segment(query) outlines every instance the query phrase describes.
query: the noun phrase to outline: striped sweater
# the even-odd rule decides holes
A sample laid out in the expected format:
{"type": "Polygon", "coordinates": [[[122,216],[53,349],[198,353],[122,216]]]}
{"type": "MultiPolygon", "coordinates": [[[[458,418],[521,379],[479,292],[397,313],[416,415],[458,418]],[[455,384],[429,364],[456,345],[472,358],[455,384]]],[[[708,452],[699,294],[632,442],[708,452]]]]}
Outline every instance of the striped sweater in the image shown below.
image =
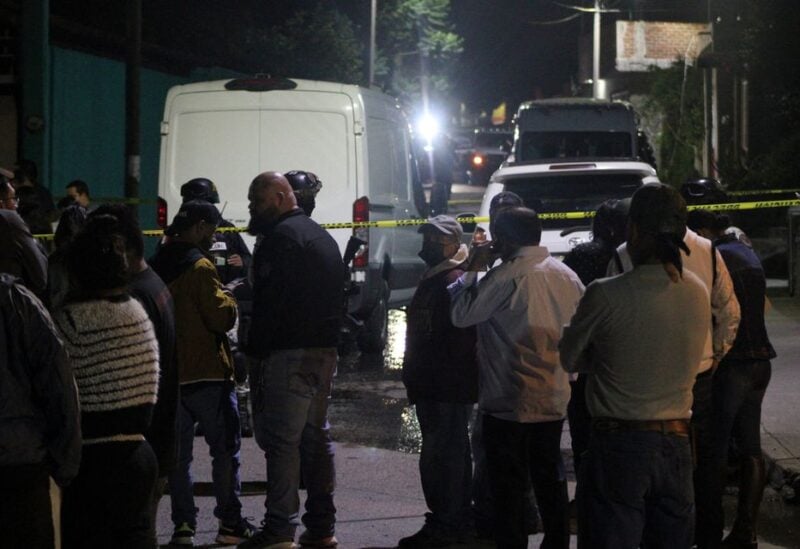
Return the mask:
{"type": "Polygon", "coordinates": [[[158,386],[158,345],[151,322],[140,303],[126,295],[116,297],[68,304],[58,312],[55,319],[70,357],[78,389],[81,412],[81,425],[85,444],[119,440],[139,440],[150,424],[158,386]]]}

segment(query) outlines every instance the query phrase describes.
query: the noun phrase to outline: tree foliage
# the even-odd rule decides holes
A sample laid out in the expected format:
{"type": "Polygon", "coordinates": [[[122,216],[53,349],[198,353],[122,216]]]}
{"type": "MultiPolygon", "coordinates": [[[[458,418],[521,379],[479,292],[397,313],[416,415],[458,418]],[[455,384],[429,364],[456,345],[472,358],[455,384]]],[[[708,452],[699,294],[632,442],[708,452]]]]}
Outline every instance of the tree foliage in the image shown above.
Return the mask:
{"type": "Polygon", "coordinates": [[[349,18],[320,1],[316,6],[309,10],[302,10],[297,12],[281,25],[272,26],[267,32],[259,31],[255,40],[262,48],[264,62],[271,72],[284,76],[351,83],[359,83],[363,81],[363,44],[357,39],[354,25],[349,18]]]}
{"type": "Polygon", "coordinates": [[[744,9],[740,9],[741,27],[746,31],[737,36],[732,32],[731,41],[740,44],[742,59],[751,88],[751,139],[748,180],[769,187],[796,187],[797,175],[800,171],[800,156],[798,146],[800,142],[800,66],[796,61],[797,53],[800,49],[800,13],[795,0],[744,0],[744,9]]]}
{"type": "Polygon", "coordinates": [[[430,101],[442,104],[451,89],[459,57],[463,49],[463,39],[454,32],[454,27],[450,20],[450,0],[381,0],[378,5],[376,80],[387,90],[407,102],[418,104],[423,95],[423,85],[430,101]]]}
{"type": "Polygon", "coordinates": [[[703,114],[702,77],[701,71],[693,67],[686,67],[683,62],[676,62],[672,67],[664,69],[654,68],[651,72],[651,84],[646,108],[652,112],[660,113],[662,117],[662,131],[657,143],[660,151],[661,161],[659,176],[661,180],[677,186],[683,183],[687,178],[695,173],[695,160],[698,153],[702,148],[704,135],[703,114]]]}

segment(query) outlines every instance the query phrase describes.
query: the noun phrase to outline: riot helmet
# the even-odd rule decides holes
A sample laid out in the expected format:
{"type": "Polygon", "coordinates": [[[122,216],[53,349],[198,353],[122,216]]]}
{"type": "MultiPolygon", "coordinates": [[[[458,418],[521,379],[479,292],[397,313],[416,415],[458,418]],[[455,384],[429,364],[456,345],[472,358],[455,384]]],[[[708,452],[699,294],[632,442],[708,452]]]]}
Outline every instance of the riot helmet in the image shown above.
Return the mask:
{"type": "Polygon", "coordinates": [[[314,173],[298,170],[293,170],[284,173],[285,178],[287,179],[291,186],[297,199],[298,204],[304,211],[306,215],[310,216],[315,207],[315,198],[322,186],[322,182],[314,173]]]}
{"type": "Polygon", "coordinates": [[[216,187],[212,181],[206,178],[195,178],[190,180],[181,186],[181,190],[182,202],[185,203],[191,200],[203,200],[210,203],[215,204],[219,203],[219,196],[216,187]]]}

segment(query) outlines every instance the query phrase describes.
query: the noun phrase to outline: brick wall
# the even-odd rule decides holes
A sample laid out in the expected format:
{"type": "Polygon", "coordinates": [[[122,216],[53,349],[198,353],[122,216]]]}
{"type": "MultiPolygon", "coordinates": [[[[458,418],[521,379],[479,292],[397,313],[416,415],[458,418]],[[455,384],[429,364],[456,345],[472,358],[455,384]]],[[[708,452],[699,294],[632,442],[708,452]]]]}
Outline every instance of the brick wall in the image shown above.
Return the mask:
{"type": "Polygon", "coordinates": [[[633,72],[646,71],[651,66],[668,67],[676,60],[686,57],[693,62],[710,41],[707,24],[639,21],[616,21],[616,70],[623,72],[633,72]]]}

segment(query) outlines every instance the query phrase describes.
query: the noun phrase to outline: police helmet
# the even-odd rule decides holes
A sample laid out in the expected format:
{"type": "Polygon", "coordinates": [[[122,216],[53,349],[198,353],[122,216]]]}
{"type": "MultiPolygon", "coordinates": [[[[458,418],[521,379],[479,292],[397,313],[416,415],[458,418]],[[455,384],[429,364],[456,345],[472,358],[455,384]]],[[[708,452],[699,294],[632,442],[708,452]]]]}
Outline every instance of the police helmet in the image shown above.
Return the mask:
{"type": "Polygon", "coordinates": [[[290,184],[295,193],[299,199],[308,198],[314,198],[320,190],[322,186],[322,182],[314,173],[298,170],[292,170],[283,174],[290,184]]]}
{"type": "Polygon", "coordinates": [[[206,178],[194,178],[187,182],[181,186],[181,194],[183,203],[193,200],[202,200],[214,204],[219,203],[219,196],[216,188],[213,182],[206,178]]]}

